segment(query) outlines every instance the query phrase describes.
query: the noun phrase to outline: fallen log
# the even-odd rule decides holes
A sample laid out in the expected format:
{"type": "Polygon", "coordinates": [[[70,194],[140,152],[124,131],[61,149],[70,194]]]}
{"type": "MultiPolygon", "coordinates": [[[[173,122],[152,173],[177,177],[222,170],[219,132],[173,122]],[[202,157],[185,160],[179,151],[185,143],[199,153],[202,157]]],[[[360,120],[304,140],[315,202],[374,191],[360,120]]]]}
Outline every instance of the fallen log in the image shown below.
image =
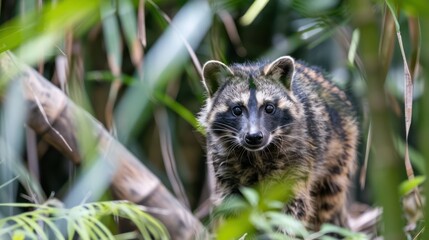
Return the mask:
{"type": "Polygon", "coordinates": [[[77,135],[78,129],[78,123],[83,121],[90,126],[92,138],[96,139],[95,147],[102,153],[106,153],[103,158],[108,161],[112,167],[113,176],[111,180],[111,187],[114,193],[119,199],[126,200],[148,207],[162,209],[164,214],[153,213],[167,228],[172,239],[193,239],[204,236],[205,232],[202,225],[166,188],[155,175],[151,172],[132,154],[120,143],[110,135],[102,125],[88,113],[74,103],[61,91],[32,68],[21,63],[9,52],[5,52],[0,55],[0,73],[1,85],[9,81],[20,81],[23,88],[23,92],[28,110],[26,124],[36,132],[45,141],[53,146],[76,164],[81,163],[84,155],[79,148],[79,144],[77,135]]]}

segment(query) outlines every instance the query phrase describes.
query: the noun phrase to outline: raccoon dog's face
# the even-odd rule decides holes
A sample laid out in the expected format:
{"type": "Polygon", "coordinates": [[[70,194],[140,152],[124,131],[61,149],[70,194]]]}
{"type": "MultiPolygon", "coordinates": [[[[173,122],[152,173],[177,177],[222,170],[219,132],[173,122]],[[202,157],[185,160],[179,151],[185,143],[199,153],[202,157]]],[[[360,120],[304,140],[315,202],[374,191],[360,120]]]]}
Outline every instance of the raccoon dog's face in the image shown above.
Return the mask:
{"type": "Polygon", "coordinates": [[[286,56],[280,58],[269,64],[234,65],[229,67],[218,61],[208,61],[203,68],[204,79],[203,83],[209,96],[205,106],[200,114],[199,121],[210,135],[211,140],[234,147],[240,146],[249,151],[261,151],[272,143],[288,130],[288,126],[299,116],[296,100],[289,91],[294,71],[294,60],[290,57],[286,56]]]}

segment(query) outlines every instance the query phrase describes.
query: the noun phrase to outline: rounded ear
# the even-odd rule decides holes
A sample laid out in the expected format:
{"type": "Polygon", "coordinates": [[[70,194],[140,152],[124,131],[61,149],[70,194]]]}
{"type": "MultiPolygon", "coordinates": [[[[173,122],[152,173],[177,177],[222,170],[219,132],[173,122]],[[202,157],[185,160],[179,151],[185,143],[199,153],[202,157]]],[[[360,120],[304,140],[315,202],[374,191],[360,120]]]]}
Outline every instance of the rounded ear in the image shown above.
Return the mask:
{"type": "Polygon", "coordinates": [[[278,80],[283,83],[286,87],[288,89],[290,89],[290,85],[295,71],[294,60],[292,57],[288,56],[284,56],[275,60],[271,63],[266,66],[265,65],[264,72],[265,76],[278,80]]]}
{"type": "Polygon", "coordinates": [[[233,72],[228,66],[223,63],[219,61],[213,60],[212,60],[205,63],[202,70],[203,72],[203,82],[202,80],[203,85],[209,96],[210,98],[212,95],[217,89],[220,86],[226,81],[228,77],[234,76],[233,72]]]}

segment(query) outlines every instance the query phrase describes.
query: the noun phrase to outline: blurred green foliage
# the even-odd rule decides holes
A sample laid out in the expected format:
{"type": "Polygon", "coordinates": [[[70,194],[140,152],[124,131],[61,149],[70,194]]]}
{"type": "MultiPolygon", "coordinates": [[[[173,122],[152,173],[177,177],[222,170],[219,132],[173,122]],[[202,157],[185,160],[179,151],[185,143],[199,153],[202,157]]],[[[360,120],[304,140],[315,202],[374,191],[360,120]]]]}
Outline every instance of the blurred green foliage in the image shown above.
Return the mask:
{"type": "Polygon", "coordinates": [[[83,239],[117,239],[102,220],[108,216],[122,217],[131,220],[138,228],[144,239],[168,239],[169,237],[165,227],[150,215],[144,212],[147,210],[140,206],[123,201],[98,202],[83,204],[70,209],[65,209],[61,202],[55,199],[51,199],[43,205],[19,203],[0,204],[0,206],[31,208],[35,208],[35,210],[0,219],[0,237],[5,240],[8,235],[12,239],[67,239],[63,236],[67,233],[68,239],[78,238],[83,239]]]}

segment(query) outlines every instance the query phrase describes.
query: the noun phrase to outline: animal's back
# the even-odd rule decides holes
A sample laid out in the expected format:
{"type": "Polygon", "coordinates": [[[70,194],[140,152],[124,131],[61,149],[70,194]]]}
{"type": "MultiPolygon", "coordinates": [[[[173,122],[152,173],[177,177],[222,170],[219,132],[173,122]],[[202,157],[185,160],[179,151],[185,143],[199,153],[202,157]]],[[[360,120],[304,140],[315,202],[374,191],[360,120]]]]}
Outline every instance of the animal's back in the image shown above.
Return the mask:
{"type": "Polygon", "coordinates": [[[237,192],[240,186],[252,186],[266,178],[284,176],[279,173],[293,169],[298,174],[302,175],[304,180],[298,184],[294,199],[284,208],[287,212],[304,221],[311,227],[316,229],[324,222],[330,222],[340,225],[345,225],[345,206],[348,185],[355,168],[355,163],[358,129],[353,108],[345,93],[324,77],[319,70],[294,61],[289,57],[282,57],[271,63],[265,64],[253,64],[226,66],[219,62],[209,62],[204,67],[204,84],[209,95],[205,106],[201,111],[199,120],[207,133],[207,156],[215,174],[217,192],[223,197],[237,192]],[[211,87],[211,82],[218,82],[218,88],[211,87]]]}
{"type": "Polygon", "coordinates": [[[347,196],[347,190],[356,167],[356,149],[358,141],[359,132],[354,107],[344,92],[323,75],[321,70],[297,61],[295,76],[296,81],[293,81],[292,90],[297,96],[300,101],[304,103],[304,107],[306,111],[306,119],[309,135],[313,140],[318,150],[316,154],[316,165],[313,172],[314,182],[311,193],[314,199],[314,210],[316,214],[317,224],[329,221],[338,225],[346,226],[345,211],[345,204],[347,196]]]}

